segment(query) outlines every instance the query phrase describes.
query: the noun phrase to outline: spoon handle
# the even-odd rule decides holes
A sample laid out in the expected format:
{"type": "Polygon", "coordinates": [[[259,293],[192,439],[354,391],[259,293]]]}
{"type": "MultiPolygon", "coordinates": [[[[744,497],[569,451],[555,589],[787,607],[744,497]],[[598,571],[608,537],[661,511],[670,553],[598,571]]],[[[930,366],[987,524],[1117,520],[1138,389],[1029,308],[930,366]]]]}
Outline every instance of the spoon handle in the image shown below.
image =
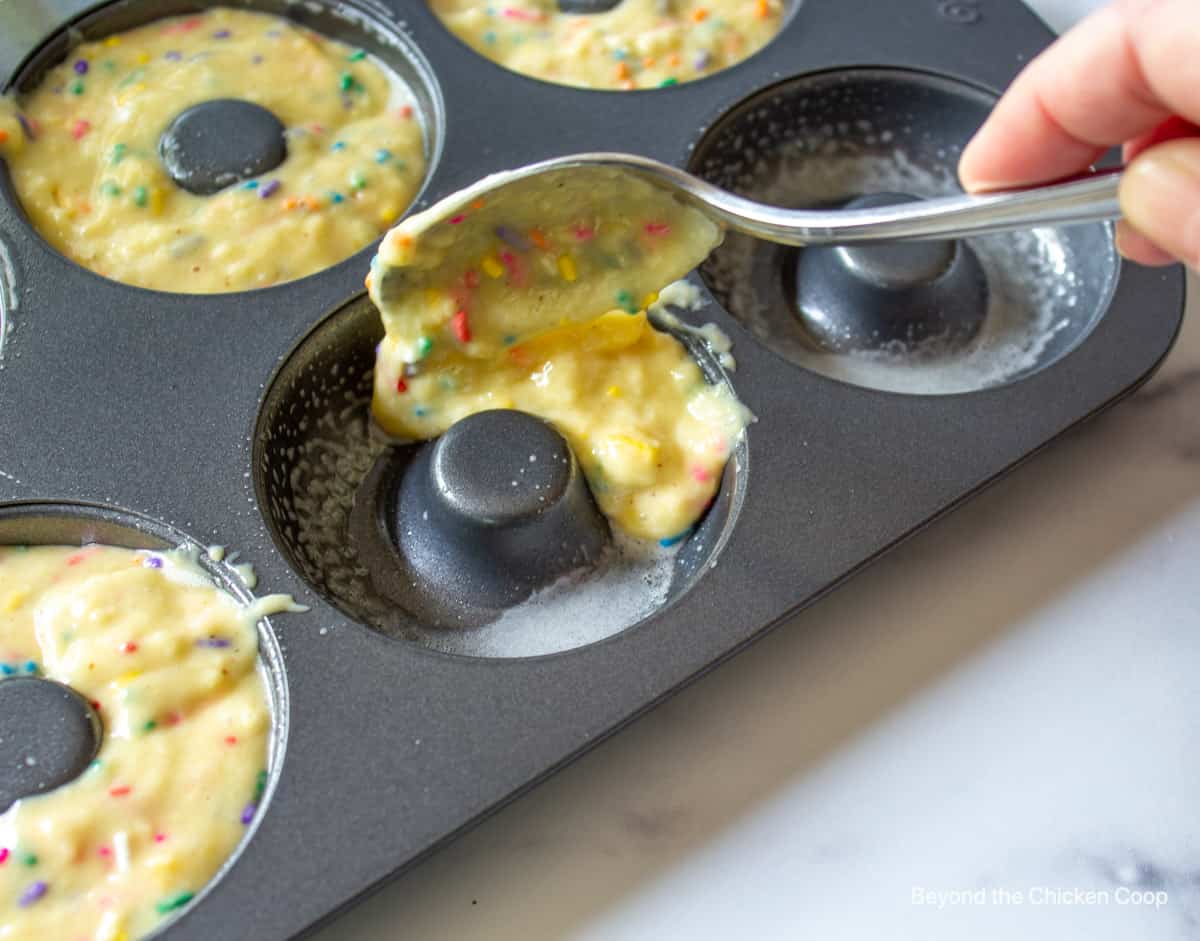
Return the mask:
{"type": "Polygon", "coordinates": [[[956,195],[891,206],[833,212],[784,209],[762,205],[719,191],[719,197],[706,193],[709,204],[729,227],[755,237],[791,245],[844,244],[877,241],[951,239],[1046,226],[1062,226],[1119,219],[1118,189],[1123,168],[1093,172],[1074,179],[1028,189],[977,195],[956,195]]]}

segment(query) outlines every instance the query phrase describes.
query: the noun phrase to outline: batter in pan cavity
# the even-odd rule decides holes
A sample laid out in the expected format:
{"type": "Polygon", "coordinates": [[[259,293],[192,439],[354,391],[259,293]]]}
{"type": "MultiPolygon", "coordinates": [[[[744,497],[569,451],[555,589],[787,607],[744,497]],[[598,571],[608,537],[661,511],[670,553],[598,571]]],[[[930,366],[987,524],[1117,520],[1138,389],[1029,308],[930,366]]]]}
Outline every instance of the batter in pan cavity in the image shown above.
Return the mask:
{"type": "Polygon", "coordinates": [[[6,160],[21,204],[34,225],[55,248],[87,268],[127,284],[175,292],[225,292],[262,287],[302,277],[334,264],[373,241],[401,216],[421,185],[425,169],[423,134],[409,92],[397,76],[363,52],[320,36],[284,18],[215,7],[199,15],[166,19],[75,48],[29,95],[0,101],[0,156],[6,160]],[[197,195],[176,184],[160,157],[160,138],[176,117],[191,106],[218,99],[239,99],[265,108],[283,124],[286,158],[274,169],[208,195],[197,195]]]}
{"type": "Polygon", "coordinates": [[[552,422],[572,446],[602,513],[628,534],[669,545],[685,536],[714,498],[726,461],[750,417],[726,384],[709,384],[683,344],[649,322],[644,309],[657,301],[659,290],[700,263],[720,240],[720,231],[711,221],[659,189],[625,175],[596,168],[545,175],[535,184],[495,191],[480,199],[465,191],[402,223],[386,235],[368,278],[371,295],[382,315],[387,334],[378,349],[373,405],[374,416],[387,432],[407,438],[433,438],[470,413],[499,408],[523,410],[552,422]]]}
{"type": "Polygon", "coordinates": [[[224,864],[252,823],[266,786],[271,717],[264,682],[257,669],[257,618],[292,606],[290,597],[271,596],[246,607],[212,584],[188,555],[91,547],[0,547],[0,684],[9,676],[35,674],[66,684],[92,702],[102,725],[101,747],[91,766],[78,779],[44,794],[20,800],[0,816],[0,937],[13,941],[86,938],[90,941],[131,941],[153,931],[191,900],[224,864]]]}
{"type": "Polygon", "coordinates": [[[557,83],[591,88],[633,90],[669,86],[701,78],[740,62],[767,44],[781,29],[783,14],[782,0],[623,0],[604,13],[576,14],[560,12],[557,0],[514,0],[508,3],[485,0],[429,0],[432,10],[454,34],[482,55],[515,72],[557,83]]]}

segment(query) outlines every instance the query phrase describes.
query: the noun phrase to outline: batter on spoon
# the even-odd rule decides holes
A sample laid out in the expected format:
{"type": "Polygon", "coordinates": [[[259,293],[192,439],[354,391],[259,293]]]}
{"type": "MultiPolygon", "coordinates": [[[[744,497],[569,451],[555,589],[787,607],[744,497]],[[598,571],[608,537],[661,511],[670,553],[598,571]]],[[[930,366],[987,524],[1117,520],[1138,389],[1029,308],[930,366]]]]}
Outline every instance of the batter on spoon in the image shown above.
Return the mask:
{"type": "Polygon", "coordinates": [[[175,292],[221,292],[263,287],[316,272],[363,248],[395,222],[413,199],[425,176],[424,136],[409,93],[397,76],[360,50],[335,42],[282,18],[218,7],[196,15],[166,19],[78,46],[27,95],[0,100],[0,148],[24,210],[40,233],[63,254],[102,275],[137,286],[175,292]],[[174,184],[158,155],[161,135],[179,113],[206,100],[242,99],[268,109],[285,127],[287,157],[276,169],[209,195],[196,195],[174,184]]]}
{"type": "Polygon", "coordinates": [[[486,183],[451,197],[389,231],[372,265],[368,286],[387,330],[377,355],[373,412],[387,432],[409,438],[434,438],[464,416],[488,409],[515,407],[554,423],[572,446],[600,508],[613,523],[631,535],[668,544],[681,538],[704,512],[719,486],[723,466],[750,416],[725,384],[709,384],[681,342],[649,323],[644,310],[656,301],[658,290],[693,269],[721,239],[720,230],[704,216],[655,187],[606,168],[559,170],[517,187],[481,194],[486,183]]]}
{"type": "Polygon", "coordinates": [[[64,683],[93,703],[102,725],[100,751],[82,776],[52,791],[20,800],[0,816],[0,936],[9,941],[86,938],[90,941],[132,941],[155,930],[199,893],[231,855],[254,819],[266,786],[271,718],[264,682],[257,669],[258,617],[290,606],[290,599],[274,595],[246,607],[213,585],[188,556],[89,545],[85,547],[0,547],[0,677],[36,674],[64,683]]]}

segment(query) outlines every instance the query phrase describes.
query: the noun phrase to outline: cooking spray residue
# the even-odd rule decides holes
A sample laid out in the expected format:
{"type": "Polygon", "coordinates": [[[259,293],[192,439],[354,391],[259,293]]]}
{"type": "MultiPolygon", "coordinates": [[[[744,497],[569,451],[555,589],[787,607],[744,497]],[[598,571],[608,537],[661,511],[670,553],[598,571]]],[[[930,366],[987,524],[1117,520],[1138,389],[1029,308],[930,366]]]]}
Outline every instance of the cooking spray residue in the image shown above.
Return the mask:
{"type": "Polygon", "coordinates": [[[379,456],[392,444],[370,419],[371,366],[357,369],[334,366],[305,388],[304,416],[296,429],[278,429],[295,440],[271,461],[271,475],[286,475],[287,485],[271,487],[271,514],[281,521],[305,574],[329,595],[342,601],[359,617],[387,631],[397,627],[389,604],[373,590],[367,569],[359,563],[349,539],[349,520],[357,490],[379,456]]]}
{"type": "Polygon", "coordinates": [[[0,371],[4,365],[4,352],[9,333],[13,330],[12,314],[16,311],[19,301],[15,268],[10,250],[3,238],[0,238],[0,371]]]}
{"type": "MultiPolygon", "coordinates": [[[[262,471],[268,476],[267,507],[302,574],[347,613],[388,635],[411,640],[441,651],[489,657],[519,657],[545,655],[599,641],[652,615],[669,601],[674,587],[696,576],[694,554],[690,542],[665,547],[622,538],[618,533],[598,565],[586,574],[565,577],[504,614],[499,621],[479,627],[437,628],[422,625],[376,588],[351,536],[351,518],[360,486],[387,449],[397,444],[370,419],[373,365],[366,349],[348,362],[314,362],[300,375],[292,393],[300,396],[265,433],[262,471]]],[[[691,310],[704,297],[693,285],[681,284],[662,291],[664,304],[691,310]]],[[[722,337],[705,335],[719,353],[722,337]]]]}
{"type": "MultiPolygon", "coordinates": [[[[1082,259],[1078,241],[1062,230],[1039,229],[966,240],[982,264],[989,286],[989,307],[980,333],[967,346],[949,346],[935,338],[915,345],[898,342],[876,351],[835,354],[819,349],[804,331],[776,275],[764,261],[764,252],[779,251],[745,236],[731,233],[702,269],[711,288],[728,309],[778,353],[816,372],[851,383],[888,391],[929,394],[957,393],[1001,384],[1037,368],[1060,332],[1069,330],[1080,338],[1108,295],[1117,265],[1109,238],[1089,238],[1103,257],[1082,259]],[[1082,283],[1079,271],[1102,272],[1107,283],[1082,283]]],[[[960,150],[948,146],[931,157],[926,140],[913,145],[924,149],[920,165],[904,145],[918,134],[910,124],[884,131],[863,120],[853,128],[829,125],[797,132],[774,128],[783,137],[798,133],[787,145],[758,140],[755,149],[743,149],[726,165],[715,161],[704,173],[743,195],[775,205],[793,207],[825,206],[867,193],[891,192],[930,197],[959,193],[954,170],[960,150]]]]}
{"type": "Polygon", "coordinates": [[[355,405],[321,412],[314,429],[291,449],[291,504],[286,513],[301,552],[324,589],[360,617],[388,634],[418,641],[434,649],[468,655],[511,657],[538,656],[572,648],[608,637],[651,614],[666,601],[672,583],[676,546],[669,549],[617,537],[601,563],[585,576],[567,576],[505,613],[499,621],[479,628],[436,628],[420,625],[375,590],[367,569],[359,563],[348,535],[350,516],[357,490],[381,453],[392,443],[369,419],[369,386],[355,405]]]}
{"type": "Polygon", "coordinates": [[[517,657],[538,656],[572,649],[607,638],[651,615],[667,601],[673,578],[678,545],[668,548],[629,539],[615,532],[613,542],[599,564],[585,575],[568,575],[532,595],[529,599],[505,612],[498,620],[480,629],[428,631],[425,639],[434,648],[446,652],[488,657],[517,657]]]}

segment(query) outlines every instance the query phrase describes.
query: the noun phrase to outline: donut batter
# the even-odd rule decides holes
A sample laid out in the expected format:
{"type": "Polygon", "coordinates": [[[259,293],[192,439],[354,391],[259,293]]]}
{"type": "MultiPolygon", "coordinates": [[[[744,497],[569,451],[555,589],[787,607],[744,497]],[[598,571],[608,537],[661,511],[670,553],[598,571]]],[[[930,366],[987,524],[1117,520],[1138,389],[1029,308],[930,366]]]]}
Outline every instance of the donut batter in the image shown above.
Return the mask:
{"type": "Polygon", "coordinates": [[[257,617],[288,605],[281,595],[265,598],[247,607],[213,585],[188,556],[95,546],[83,547],[0,547],[0,674],[36,673],[67,684],[97,705],[104,733],[97,758],[81,777],[51,792],[18,801],[0,817],[0,937],[7,941],[86,940],[130,941],[154,930],[204,888],[242,839],[265,789],[271,719],[263,680],[257,669],[257,617]]]}
{"type": "Polygon", "coordinates": [[[401,437],[432,438],[469,414],[493,408],[516,408],[551,421],[571,444],[601,510],[628,534],[669,544],[683,537],[712,501],[728,456],[750,416],[725,384],[709,384],[681,342],[649,324],[644,309],[656,302],[658,289],[689,271],[720,241],[720,231],[706,217],[650,185],[607,169],[555,172],[478,199],[468,190],[406,221],[385,236],[367,283],[387,329],[376,362],[373,411],[382,428],[401,437]]]}
{"type": "Polygon", "coordinates": [[[640,89],[662,87],[699,79],[740,62],[767,44],[781,29],[784,6],[781,0],[623,0],[613,9],[605,13],[569,14],[560,12],[556,0],[514,0],[505,3],[488,0],[429,0],[432,10],[455,35],[485,57],[513,71],[560,84],[603,89],[640,89]]]}
{"type": "Polygon", "coordinates": [[[32,223],[57,250],[99,274],[137,286],[175,292],[221,292],[263,287],[311,274],[337,262],[373,241],[407,209],[425,177],[424,136],[408,91],[395,76],[363,52],[325,38],[280,17],[214,7],[199,15],[166,19],[75,48],[28,96],[0,101],[0,155],[6,159],[20,200],[32,223]],[[286,127],[287,158],[275,170],[204,197],[176,187],[159,160],[159,138],[172,119],[187,107],[216,98],[240,98],[269,109],[286,127]]]}

